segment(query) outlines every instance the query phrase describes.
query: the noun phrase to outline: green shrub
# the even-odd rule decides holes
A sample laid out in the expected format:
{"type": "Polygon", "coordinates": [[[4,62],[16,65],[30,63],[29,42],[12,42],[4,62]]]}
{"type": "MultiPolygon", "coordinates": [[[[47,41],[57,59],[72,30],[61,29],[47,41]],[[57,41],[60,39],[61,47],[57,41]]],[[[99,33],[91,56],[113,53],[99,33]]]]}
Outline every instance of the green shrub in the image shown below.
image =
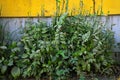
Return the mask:
{"type": "Polygon", "coordinates": [[[67,15],[69,14],[65,13],[59,17],[56,17],[55,21],[50,25],[48,25],[44,22],[32,23],[34,24],[28,23],[28,24],[25,28],[25,29],[21,42],[24,46],[24,52],[22,55],[22,63],[21,68],[23,77],[34,77],[38,79],[43,76],[49,76],[50,80],[55,78],[56,79],[61,80],[65,79],[69,76],[71,71],[75,71],[79,77],[82,72],[105,73],[108,72],[105,70],[109,71],[113,61],[112,60],[111,55],[112,51],[113,39],[113,32],[107,27],[106,23],[101,21],[101,17],[99,17],[96,15],[87,15],[87,16],[80,14],[76,16],[68,17],[67,15]]]}
{"type": "Polygon", "coordinates": [[[20,68],[18,66],[19,62],[20,58],[19,60],[20,54],[19,55],[20,51],[20,50],[19,46],[18,46],[16,41],[12,40],[12,36],[14,33],[15,32],[10,32],[8,31],[6,26],[0,25],[0,79],[12,79],[12,75],[15,79],[18,78],[20,75],[20,68]]]}

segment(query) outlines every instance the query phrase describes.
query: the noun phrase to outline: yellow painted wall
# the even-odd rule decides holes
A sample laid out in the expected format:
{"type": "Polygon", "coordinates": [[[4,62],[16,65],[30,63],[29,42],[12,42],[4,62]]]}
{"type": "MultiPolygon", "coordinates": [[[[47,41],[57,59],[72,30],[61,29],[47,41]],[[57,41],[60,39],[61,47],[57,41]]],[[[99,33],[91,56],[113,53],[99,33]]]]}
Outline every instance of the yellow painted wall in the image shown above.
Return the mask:
{"type": "MultiPolygon", "coordinates": [[[[55,14],[56,8],[56,0],[0,0],[0,17],[23,17],[34,16],[32,17],[40,15],[41,17],[41,11],[44,10],[45,12],[45,16],[51,16],[55,14]]],[[[120,0],[96,0],[96,10],[100,8],[101,4],[102,5],[104,13],[107,13],[109,10],[110,14],[120,14],[120,0]],[[100,3],[103,2],[103,4],[100,3]]],[[[80,2],[79,1],[81,0],[69,0],[69,9],[68,11],[70,12],[74,10],[72,9],[78,10],[80,6],[79,7],[80,2]]],[[[93,4],[92,5],[92,0],[83,0],[84,2],[84,9],[89,10],[90,10],[93,4]]],[[[62,6],[63,5],[62,1],[64,0],[61,0],[61,1],[60,5],[62,6]]]]}

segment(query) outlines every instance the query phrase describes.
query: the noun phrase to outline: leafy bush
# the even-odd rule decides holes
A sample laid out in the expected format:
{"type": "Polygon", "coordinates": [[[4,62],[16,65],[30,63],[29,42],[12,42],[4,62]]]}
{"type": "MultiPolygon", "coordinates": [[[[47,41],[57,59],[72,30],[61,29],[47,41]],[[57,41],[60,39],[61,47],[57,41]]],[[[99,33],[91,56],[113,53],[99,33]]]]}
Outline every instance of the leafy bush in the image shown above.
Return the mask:
{"type": "Polygon", "coordinates": [[[67,79],[67,78],[70,74],[70,72],[75,72],[79,77],[82,72],[105,73],[108,72],[105,70],[109,71],[112,63],[113,62],[111,57],[113,41],[113,32],[107,27],[106,23],[105,23],[101,21],[101,17],[99,17],[96,15],[91,15],[87,16],[80,14],[76,16],[68,17],[67,15],[69,14],[65,13],[59,17],[56,17],[55,21],[50,25],[48,25],[44,22],[32,23],[28,23],[25,29],[23,36],[21,40],[21,44],[23,44],[24,48],[24,52],[21,57],[22,64],[20,65],[21,69],[21,73],[23,77],[34,77],[37,79],[44,76],[49,76],[50,80],[55,79],[53,78],[60,80],[67,79]]]}
{"type": "MultiPolygon", "coordinates": [[[[0,25],[0,79],[3,78],[11,78],[12,76],[12,74],[14,78],[18,78],[16,77],[20,76],[20,72],[18,75],[17,73],[14,74],[18,76],[14,76],[13,74],[14,72],[16,70],[17,66],[19,63],[19,54],[18,54],[20,50],[17,44],[17,42],[14,42],[11,38],[10,36],[12,36],[13,32],[11,34],[10,32],[6,30],[6,26],[4,26],[0,25]]],[[[20,69],[18,70],[20,71],[20,69]]]]}

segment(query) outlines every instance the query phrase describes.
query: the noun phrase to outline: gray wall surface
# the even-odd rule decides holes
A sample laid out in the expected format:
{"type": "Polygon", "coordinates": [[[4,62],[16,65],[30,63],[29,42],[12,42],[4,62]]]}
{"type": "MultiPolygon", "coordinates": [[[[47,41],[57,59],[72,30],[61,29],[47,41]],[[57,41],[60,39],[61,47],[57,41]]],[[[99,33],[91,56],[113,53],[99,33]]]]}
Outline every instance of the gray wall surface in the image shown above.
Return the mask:
{"type": "MultiPolygon", "coordinates": [[[[113,33],[114,31],[115,44],[116,46],[118,42],[119,44],[120,42],[120,16],[110,16],[109,19],[109,24],[115,24],[112,28],[113,33]]],[[[120,50],[117,45],[115,49],[116,52],[120,52],[120,50]]]]}

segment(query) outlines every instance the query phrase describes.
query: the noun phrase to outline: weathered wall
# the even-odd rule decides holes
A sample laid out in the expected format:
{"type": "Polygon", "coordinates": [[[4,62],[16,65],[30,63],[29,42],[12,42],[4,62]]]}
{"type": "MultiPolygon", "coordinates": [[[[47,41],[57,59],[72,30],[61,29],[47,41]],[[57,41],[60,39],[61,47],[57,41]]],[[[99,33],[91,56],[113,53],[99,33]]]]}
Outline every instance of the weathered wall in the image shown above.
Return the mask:
{"type": "MultiPolygon", "coordinates": [[[[120,16],[110,16],[109,19],[109,21],[110,19],[109,24],[115,24],[112,28],[113,32],[114,30],[115,36],[114,34],[115,39],[115,43],[120,43],[120,16]]],[[[115,49],[116,52],[120,52],[120,50],[117,46],[115,49]]]]}
{"type": "Polygon", "coordinates": [[[32,21],[33,22],[37,22],[38,20],[38,19],[42,21],[46,21],[48,25],[50,24],[52,19],[50,18],[0,18],[0,25],[1,25],[7,29],[5,30],[7,30],[11,33],[13,34],[9,36],[12,36],[13,40],[16,39],[14,40],[19,40],[20,36],[21,36],[19,32],[20,32],[20,30],[24,28],[26,21],[28,21],[28,19],[32,21]]]}

